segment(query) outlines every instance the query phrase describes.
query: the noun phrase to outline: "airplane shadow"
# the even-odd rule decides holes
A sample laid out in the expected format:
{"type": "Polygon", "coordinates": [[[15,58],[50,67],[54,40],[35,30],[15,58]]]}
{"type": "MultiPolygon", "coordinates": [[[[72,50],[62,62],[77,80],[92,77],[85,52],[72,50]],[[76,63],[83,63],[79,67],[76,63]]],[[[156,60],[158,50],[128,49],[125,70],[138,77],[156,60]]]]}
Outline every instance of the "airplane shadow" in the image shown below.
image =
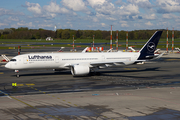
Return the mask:
{"type": "MultiPolygon", "coordinates": [[[[154,68],[149,68],[138,70],[114,70],[116,69],[112,70],[108,70],[104,71],[105,70],[100,70],[94,73],[95,72],[89,72],[91,73],[87,76],[76,76],[79,77],[86,77],[93,76],[97,76],[107,73],[125,73],[134,72],[132,73],[136,72],[151,71],[163,71],[158,69],[161,67],[156,67],[154,68]]],[[[49,72],[35,73],[24,74],[20,72],[19,75],[22,76],[44,76],[59,75],[72,75],[70,71],[62,71],[52,72],[53,71],[49,72]]],[[[17,75],[13,75],[11,76],[15,76],[17,75]]]]}
{"type": "Polygon", "coordinates": [[[101,73],[123,73],[136,72],[150,71],[163,71],[158,69],[161,67],[155,67],[153,68],[148,68],[137,70],[117,70],[105,71],[101,71],[101,73]]]}
{"type": "MultiPolygon", "coordinates": [[[[57,75],[71,75],[71,72],[70,71],[66,71],[64,72],[52,72],[46,73],[48,72],[40,73],[34,73],[24,74],[22,73],[21,75],[21,73],[18,75],[23,76],[44,76],[57,75]]],[[[17,75],[13,75],[11,76],[15,76],[17,75]]]]}

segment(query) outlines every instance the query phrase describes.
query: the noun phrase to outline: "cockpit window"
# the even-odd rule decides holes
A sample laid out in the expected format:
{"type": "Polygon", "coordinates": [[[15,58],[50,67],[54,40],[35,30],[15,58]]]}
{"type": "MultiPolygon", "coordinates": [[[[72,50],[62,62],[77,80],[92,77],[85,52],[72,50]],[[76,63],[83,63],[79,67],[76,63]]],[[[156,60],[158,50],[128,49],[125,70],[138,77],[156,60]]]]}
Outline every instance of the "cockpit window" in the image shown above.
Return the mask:
{"type": "Polygon", "coordinates": [[[16,59],[12,59],[9,61],[16,61],[16,59]]]}

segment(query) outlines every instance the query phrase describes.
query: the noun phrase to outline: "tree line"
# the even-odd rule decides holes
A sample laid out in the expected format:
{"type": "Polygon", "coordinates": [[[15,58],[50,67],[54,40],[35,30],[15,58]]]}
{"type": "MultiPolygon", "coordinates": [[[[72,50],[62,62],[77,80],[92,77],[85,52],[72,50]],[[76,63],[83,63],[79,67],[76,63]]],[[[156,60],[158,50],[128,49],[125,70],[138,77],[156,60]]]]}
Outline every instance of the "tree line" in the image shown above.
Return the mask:
{"type": "MultiPolygon", "coordinates": [[[[0,39],[44,39],[48,37],[51,37],[55,39],[72,39],[74,34],[74,38],[77,39],[92,39],[93,37],[93,35],[95,35],[95,39],[103,39],[110,40],[110,31],[100,30],[81,30],[63,29],[57,29],[56,31],[41,29],[43,28],[35,29],[29,29],[26,27],[21,27],[19,28],[6,28],[2,30],[0,30],[0,39]]],[[[145,39],[149,39],[156,30],[136,30],[132,31],[128,31],[128,35],[128,39],[134,40],[145,39]]],[[[121,30],[123,31],[118,31],[118,39],[121,40],[125,40],[126,38],[126,33],[127,31],[125,31],[121,30]]],[[[180,38],[180,31],[176,30],[174,31],[175,37],[175,39],[180,38]]],[[[167,38],[167,34],[166,30],[162,30],[164,31],[161,37],[162,39],[166,39],[167,38]]],[[[113,41],[114,40],[116,39],[116,31],[113,31],[112,34],[113,41]]],[[[173,37],[172,36],[172,31],[169,31],[169,38],[173,37]]]]}

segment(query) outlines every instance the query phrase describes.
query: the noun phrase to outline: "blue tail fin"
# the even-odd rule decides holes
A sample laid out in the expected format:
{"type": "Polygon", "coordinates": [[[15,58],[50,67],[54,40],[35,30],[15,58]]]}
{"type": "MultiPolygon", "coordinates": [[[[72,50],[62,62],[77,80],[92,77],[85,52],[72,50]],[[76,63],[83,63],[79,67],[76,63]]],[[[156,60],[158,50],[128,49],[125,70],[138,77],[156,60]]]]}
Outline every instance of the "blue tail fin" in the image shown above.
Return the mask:
{"type": "Polygon", "coordinates": [[[140,52],[140,56],[139,56],[138,60],[150,59],[154,58],[154,51],[155,51],[157,46],[162,33],[162,31],[156,31],[148,41],[141,49],[139,52],[140,52]]]}

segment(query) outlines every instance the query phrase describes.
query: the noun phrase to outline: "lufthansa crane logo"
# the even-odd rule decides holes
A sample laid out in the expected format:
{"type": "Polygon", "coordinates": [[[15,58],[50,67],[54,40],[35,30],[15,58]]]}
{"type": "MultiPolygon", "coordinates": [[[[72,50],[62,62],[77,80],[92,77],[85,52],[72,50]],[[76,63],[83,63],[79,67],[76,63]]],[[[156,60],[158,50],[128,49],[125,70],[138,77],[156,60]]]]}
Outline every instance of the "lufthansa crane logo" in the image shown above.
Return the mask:
{"type": "Polygon", "coordinates": [[[155,43],[151,42],[149,43],[148,43],[147,47],[148,51],[152,52],[153,51],[155,50],[155,43]]]}

